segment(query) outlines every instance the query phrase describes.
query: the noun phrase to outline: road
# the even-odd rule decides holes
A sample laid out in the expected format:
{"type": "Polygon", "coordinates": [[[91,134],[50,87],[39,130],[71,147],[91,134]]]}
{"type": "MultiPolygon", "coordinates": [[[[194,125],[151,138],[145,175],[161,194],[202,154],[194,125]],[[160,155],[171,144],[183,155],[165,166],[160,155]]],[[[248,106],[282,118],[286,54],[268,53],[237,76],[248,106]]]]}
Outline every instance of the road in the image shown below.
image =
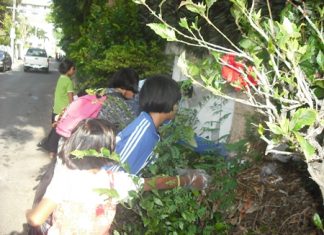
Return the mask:
{"type": "Polygon", "coordinates": [[[53,62],[50,65],[50,73],[30,72],[27,73],[23,72],[22,64],[18,61],[11,71],[0,73],[0,235],[25,235],[24,227],[26,226],[25,211],[31,207],[34,194],[33,189],[37,183],[36,179],[39,173],[40,168],[47,164],[50,160],[49,155],[36,149],[36,145],[46,134],[50,128],[50,122],[52,102],[56,82],[59,75],[57,71],[57,63],[53,62]]]}

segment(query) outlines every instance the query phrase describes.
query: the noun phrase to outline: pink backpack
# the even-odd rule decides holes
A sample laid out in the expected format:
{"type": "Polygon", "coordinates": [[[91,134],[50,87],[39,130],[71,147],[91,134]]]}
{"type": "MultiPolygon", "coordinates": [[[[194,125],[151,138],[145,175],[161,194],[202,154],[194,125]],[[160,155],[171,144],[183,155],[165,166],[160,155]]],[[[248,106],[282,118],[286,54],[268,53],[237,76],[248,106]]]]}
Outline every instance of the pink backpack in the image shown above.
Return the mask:
{"type": "Polygon", "coordinates": [[[85,95],[80,97],[69,105],[58,122],[56,128],[56,132],[60,135],[67,138],[71,136],[71,131],[75,128],[80,121],[89,118],[97,118],[98,114],[101,109],[102,105],[106,98],[106,96],[102,96],[101,98],[97,98],[96,95],[85,95]]]}

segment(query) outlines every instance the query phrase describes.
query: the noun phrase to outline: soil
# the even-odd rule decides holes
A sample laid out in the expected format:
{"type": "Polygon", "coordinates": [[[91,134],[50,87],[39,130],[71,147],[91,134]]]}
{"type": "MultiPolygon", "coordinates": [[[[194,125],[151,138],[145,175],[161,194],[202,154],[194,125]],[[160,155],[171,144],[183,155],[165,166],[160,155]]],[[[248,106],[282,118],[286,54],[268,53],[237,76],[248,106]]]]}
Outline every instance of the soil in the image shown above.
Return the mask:
{"type": "MultiPolygon", "coordinates": [[[[231,235],[324,235],[321,231],[315,227],[312,221],[313,214],[318,213],[323,218],[324,209],[320,191],[317,185],[310,178],[307,171],[305,163],[292,161],[287,163],[283,163],[275,161],[262,160],[255,162],[253,166],[248,168],[240,173],[237,177],[236,201],[232,211],[226,219],[227,223],[232,225],[232,229],[227,233],[231,235]]],[[[131,210],[127,210],[119,205],[118,208],[114,226],[117,230],[126,220],[130,223],[137,223],[131,210]]]]}
{"type": "Polygon", "coordinates": [[[263,161],[245,170],[238,175],[237,180],[238,184],[237,193],[237,202],[235,212],[229,216],[228,220],[235,228],[230,234],[258,234],[267,235],[265,234],[296,235],[307,235],[323,234],[315,226],[312,221],[313,216],[317,211],[323,219],[323,205],[320,191],[317,185],[310,179],[304,162],[293,162],[285,163],[269,161],[263,161]]]}
{"type": "MultiPolygon", "coordinates": [[[[321,193],[316,183],[310,177],[307,171],[307,167],[305,163],[301,161],[290,161],[286,163],[270,160],[264,156],[257,162],[253,161],[253,166],[240,173],[237,177],[238,186],[236,194],[237,196],[235,211],[228,218],[228,222],[234,226],[234,230],[229,234],[270,235],[317,235],[324,234],[316,228],[312,221],[313,214],[317,213],[324,219],[324,208],[321,193]]],[[[246,122],[259,123],[258,119],[262,119],[251,107],[237,103],[236,102],[230,138],[231,143],[244,139],[250,139],[251,149],[251,153],[263,154],[265,150],[265,143],[255,136],[256,131],[251,128],[247,132],[246,122]],[[250,135],[246,135],[250,132],[250,135]]],[[[246,99],[243,93],[237,93],[238,98],[246,99]]]]}

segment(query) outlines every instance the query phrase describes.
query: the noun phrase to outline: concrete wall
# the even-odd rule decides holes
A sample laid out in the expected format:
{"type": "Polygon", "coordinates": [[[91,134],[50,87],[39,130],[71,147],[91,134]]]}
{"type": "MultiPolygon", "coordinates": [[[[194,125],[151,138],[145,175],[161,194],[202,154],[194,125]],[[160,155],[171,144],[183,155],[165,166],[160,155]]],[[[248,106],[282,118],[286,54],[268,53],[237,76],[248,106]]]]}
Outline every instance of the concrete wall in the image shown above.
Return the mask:
{"type": "MultiPolygon", "coordinates": [[[[215,96],[208,91],[195,85],[192,98],[187,98],[182,101],[181,106],[188,108],[196,109],[198,113],[197,116],[199,122],[195,130],[197,134],[205,138],[218,142],[228,142],[232,143],[245,138],[245,120],[247,115],[252,115],[254,111],[251,107],[230,100],[226,100],[223,98],[215,96]],[[206,127],[213,130],[204,131],[206,127]],[[222,118],[228,116],[224,119],[222,118]]],[[[179,56],[184,49],[173,43],[170,43],[165,52],[175,54],[174,61],[172,78],[177,81],[182,81],[188,79],[182,72],[178,64],[179,56]]],[[[233,97],[244,98],[244,94],[241,92],[237,92],[233,90],[229,95],[233,97]]]]}
{"type": "MultiPolygon", "coordinates": [[[[232,121],[234,110],[234,102],[230,100],[226,100],[220,97],[214,96],[208,91],[198,86],[194,86],[192,98],[187,98],[182,101],[181,106],[183,107],[196,109],[199,122],[195,130],[197,134],[207,139],[212,140],[216,142],[227,142],[231,129],[232,125],[232,121]],[[223,119],[226,114],[227,118],[223,119]]],[[[177,81],[182,81],[188,79],[182,72],[178,64],[179,56],[182,50],[173,44],[170,44],[167,50],[170,54],[172,52],[175,54],[174,61],[172,78],[177,81]]]]}

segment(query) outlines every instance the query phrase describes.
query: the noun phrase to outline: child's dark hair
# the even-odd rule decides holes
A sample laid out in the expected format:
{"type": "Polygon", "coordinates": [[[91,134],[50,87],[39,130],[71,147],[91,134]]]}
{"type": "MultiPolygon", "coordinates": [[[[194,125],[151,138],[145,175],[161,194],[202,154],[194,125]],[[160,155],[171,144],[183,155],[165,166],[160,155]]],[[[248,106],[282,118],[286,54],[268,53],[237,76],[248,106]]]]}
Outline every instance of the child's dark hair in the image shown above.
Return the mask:
{"type": "Polygon", "coordinates": [[[59,65],[58,69],[61,75],[62,74],[66,74],[72,67],[76,67],[75,66],[74,62],[68,59],[64,59],[59,65]]]}
{"type": "MultiPolygon", "coordinates": [[[[80,150],[95,149],[100,152],[100,148],[105,147],[112,151],[114,150],[115,146],[115,135],[112,126],[108,121],[100,119],[87,119],[82,121],[81,121],[72,133],[71,137],[63,144],[63,148],[60,152],[59,155],[67,166],[72,169],[97,169],[107,164],[111,164],[112,161],[106,158],[88,157],[83,158],[78,160],[73,158],[70,154],[73,150],[79,149],[80,150]]],[[[37,205],[41,200],[46,191],[47,187],[50,183],[54,174],[55,167],[56,163],[56,156],[48,165],[44,167],[40,176],[38,177],[40,181],[36,189],[35,195],[33,203],[33,207],[37,205]]]]}
{"type": "Polygon", "coordinates": [[[131,68],[122,68],[113,74],[113,75],[109,81],[108,87],[111,88],[121,88],[127,90],[129,90],[135,93],[138,93],[138,90],[139,76],[135,70],[131,68]]]}
{"type": "Polygon", "coordinates": [[[102,166],[113,163],[110,159],[104,157],[100,157],[86,156],[81,159],[74,158],[76,157],[70,154],[75,150],[86,150],[93,149],[99,152],[104,147],[108,149],[112,152],[115,148],[115,135],[113,125],[109,122],[105,120],[101,119],[86,119],[81,121],[73,131],[71,135],[64,143],[61,150],[58,155],[62,159],[63,163],[67,165],[68,168],[73,169],[87,170],[92,169],[100,169],[102,166]]]}
{"type": "Polygon", "coordinates": [[[181,99],[181,95],[180,88],[177,82],[170,78],[163,75],[157,75],[146,79],[144,84],[140,91],[139,98],[140,107],[142,111],[149,112],[160,112],[167,113],[172,111],[175,104],[181,99]]]}

